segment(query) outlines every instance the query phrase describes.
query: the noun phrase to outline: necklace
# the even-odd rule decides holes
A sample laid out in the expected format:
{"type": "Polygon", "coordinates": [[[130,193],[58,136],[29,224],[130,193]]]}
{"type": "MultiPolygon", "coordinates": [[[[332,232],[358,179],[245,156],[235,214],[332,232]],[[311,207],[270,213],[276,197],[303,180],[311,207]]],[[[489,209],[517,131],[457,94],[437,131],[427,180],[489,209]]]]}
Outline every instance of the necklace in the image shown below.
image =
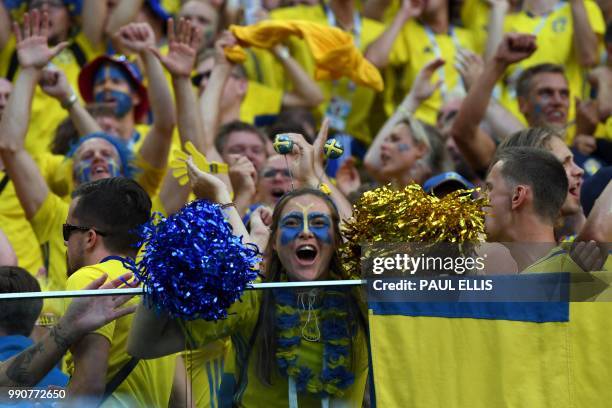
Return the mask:
{"type": "Polygon", "coordinates": [[[341,397],[346,389],[354,383],[354,375],[347,366],[350,359],[350,332],[348,320],[347,294],[341,291],[304,292],[301,296],[296,295],[295,291],[286,289],[273,290],[276,303],[276,326],[278,335],[276,355],[278,367],[282,375],[289,379],[290,393],[293,386],[298,393],[306,391],[324,398],[335,397],[341,397]],[[321,373],[315,374],[311,368],[299,364],[298,352],[303,338],[308,341],[323,341],[323,363],[321,373]],[[308,316],[306,324],[301,328],[300,307],[301,302],[311,314],[318,292],[323,294],[320,313],[322,324],[319,330],[317,317],[313,320],[308,316]],[[315,329],[311,332],[307,328],[312,320],[315,324],[315,329]],[[308,295],[308,307],[305,299],[308,295]]]}
{"type": "Polygon", "coordinates": [[[309,292],[303,292],[298,294],[298,300],[301,310],[308,312],[307,319],[301,331],[301,335],[304,340],[311,342],[319,342],[321,335],[318,323],[318,313],[313,312],[318,292],[318,289],[311,289],[309,292]],[[304,298],[308,296],[308,303],[306,307],[304,298]]]}

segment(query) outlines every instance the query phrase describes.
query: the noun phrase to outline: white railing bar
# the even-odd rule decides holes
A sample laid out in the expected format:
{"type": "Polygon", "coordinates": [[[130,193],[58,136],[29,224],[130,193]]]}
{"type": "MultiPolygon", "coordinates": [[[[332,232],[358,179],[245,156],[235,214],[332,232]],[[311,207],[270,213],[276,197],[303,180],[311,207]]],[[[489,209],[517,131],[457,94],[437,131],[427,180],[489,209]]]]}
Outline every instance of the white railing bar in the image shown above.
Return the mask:
{"type": "MultiPolygon", "coordinates": [[[[144,293],[143,288],[127,288],[123,289],[109,289],[87,290],[61,291],[33,292],[11,293],[4,293],[0,294],[0,300],[32,299],[49,298],[69,298],[74,297],[97,296],[128,295],[141,295],[144,293]]],[[[248,290],[283,288],[290,288],[344,286],[359,286],[367,284],[367,280],[333,280],[331,281],[290,282],[255,283],[247,287],[248,290]]]]}

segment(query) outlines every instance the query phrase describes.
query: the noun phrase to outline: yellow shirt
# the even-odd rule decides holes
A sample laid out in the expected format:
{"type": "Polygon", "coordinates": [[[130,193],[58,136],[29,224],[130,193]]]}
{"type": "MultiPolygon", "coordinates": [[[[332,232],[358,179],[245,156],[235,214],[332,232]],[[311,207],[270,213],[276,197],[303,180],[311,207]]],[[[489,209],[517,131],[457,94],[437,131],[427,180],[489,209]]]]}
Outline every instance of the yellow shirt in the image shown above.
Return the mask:
{"type": "MultiPolygon", "coordinates": [[[[316,111],[320,119],[331,109],[344,112],[348,111],[344,121],[338,121],[337,130],[348,133],[368,146],[372,139],[372,135],[368,126],[370,113],[376,94],[374,90],[361,86],[356,86],[347,78],[343,78],[337,81],[321,81],[317,82],[324,94],[325,100],[316,111]],[[339,129],[343,124],[345,129],[339,129]],[[336,102],[332,103],[333,96],[336,102]]],[[[300,6],[277,9],[270,14],[271,18],[278,20],[304,20],[318,23],[329,26],[328,20],[324,8],[318,6],[300,6]]],[[[384,26],[376,21],[361,17],[361,32],[356,44],[362,52],[384,32],[384,26]]],[[[291,38],[289,44],[291,54],[310,75],[314,78],[314,60],[305,43],[299,39],[291,38]]]]}
{"type": "Polygon", "coordinates": [[[561,272],[578,273],[583,273],[583,270],[573,261],[565,247],[565,245],[554,247],[545,257],[544,257],[528,267],[520,273],[557,273],[561,272]]]}
{"type": "Polygon", "coordinates": [[[161,2],[162,7],[166,10],[166,12],[173,15],[178,13],[180,9],[181,5],[181,1],[179,0],[162,0],[161,2]]]}
{"type": "Polygon", "coordinates": [[[599,123],[597,127],[595,132],[595,136],[599,138],[604,138],[612,141],[612,116],[611,116],[609,117],[608,117],[605,123],[599,123]]]}
{"type": "MultiPolygon", "coordinates": [[[[47,153],[41,153],[34,158],[51,191],[55,194],[61,197],[69,197],[75,187],[73,175],[73,160],[64,156],[47,153]]],[[[151,197],[157,194],[161,185],[166,172],[166,167],[160,169],[154,167],[144,160],[138,152],[135,152],[131,165],[137,169],[133,177],[151,197]]],[[[141,136],[135,144],[135,149],[140,147],[146,134],[141,133],[141,136]]],[[[148,130],[148,126],[142,125],[137,127],[138,130],[148,130]]]]}
{"type": "Polygon", "coordinates": [[[484,52],[488,35],[488,28],[490,13],[490,7],[486,0],[463,0],[461,6],[460,15],[463,26],[467,29],[473,32],[476,49],[484,52]]]}
{"type": "MultiPolygon", "coordinates": [[[[45,94],[40,87],[36,87],[32,107],[32,111],[28,134],[25,143],[26,150],[35,155],[39,153],[48,151],[57,126],[68,116],[67,112],[61,108],[60,103],[45,94]]],[[[82,65],[97,55],[104,53],[104,49],[93,46],[87,39],[84,34],[81,33],[71,40],[69,47],[65,49],[51,61],[53,65],[62,70],[66,75],[68,82],[74,90],[78,90],[78,77],[82,65]]],[[[17,61],[15,52],[15,39],[12,35],[7,44],[0,52],[0,77],[7,77],[11,70],[11,60],[17,61]]],[[[12,64],[18,69],[18,64],[12,64]]],[[[17,77],[15,73],[13,80],[17,77]]]]}
{"type": "Polygon", "coordinates": [[[255,120],[257,116],[268,115],[276,115],[281,111],[282,104],[283,90],[276,88],[272,88],[253,81],[248,81],[248,85],[246,94],[240,106],[240,120],[251,124],[255,124],[255,120]]]}
{"type": "MultiPolygon", "coordinates": [[[[175,370],[176,355],[172,355],[156,359],[140,360],[134,369],[102,406],[125,407],[158,407],[167,406],[172,387],[175,370]]],[[[134,315],[130,314],[114,321],[94,332],[104,337],[110,342],[106,380],[107,384],[119,370],[130,360],[130,356],[126,353],[128,336],[134,315]]],[[[81,268],[69,277],[66,286],[66,290],[80,290],[105,272],[110,279],[115,279],[128,271],[120,260],[112,259],[101,263],[81,268]]],[[[67,367],[70,375],[74,374],[74,362],[70,353],[67,354],[67,367]]],[[[141,299],[135,297],[127,304],[136,306],[141,299]]],[[[70,304],[71,300],[67,299],[65,303],[66,308],[70,304]]]]}
{"type": "MultiPolygon", "coordinates": [[[[531,57],[509,67],[500,86],[500,102],[518,118],[527,124],[518,107],[514,86],[521,72],[532,66],[544,63],[557,64],[563,66],[569,82],[570,92],[570,104],[569,121],[574,120],[574,95],[583,98],[587,97],[584,78],[586,70],[581,67],[577,59],[573,36],[574,31],[571,7],[568,2],[560,2],[555,10],[549,15],[532,17],[524,11],[506,16],[504,23],[504,32],[513,32],[533,34],[537,36],[537,49],[531,57]]],[[[605,25],[602,13],[597,4],[591,0],[584,0],[584,4],[591,27],[598,37],[600,48],[602,44],[601,39],[605,30],[605,25]]]]}
{"type": "MultiPolygon", "coordinates": [[[[17,196],[12,181],[9,180],[5,187],[0,194],[0,228],[6,235],[16,254],[19,266],[25,269],[31,274],[35,276],[43,265],[43,259],[38,242],[30,224],[27,220],[25,214],[17,196]]],[[[0,180],[3,180],[6,175],[4,171],[0,170],[0,180]]]]}
{"type": "MultiPolygon", "coordinates": [[[[229,317],[225,320],[214,322],[198,320],[183,323],[187,341],[199,346],[209,344],[215,340],[231,336],[232,342],[231,352],[226,357],[227,365],[233,367],[223,377],[223,391],[220,396],[220,405],[226,407],[232,397],[225,390],[234,390],[234,398],[239,400],[238,407],[288,407],[288,380],[280,376],[277,371],[272,370],[272,386],[265,386],[258,380],[256,369],[258,352],[256,343],[250,353],[242,390],[236,390],[235,376],[239,369],[246,361],[246,351],[258,318],[261,301],[261,291],[248,290],[228,311],[229,317]]],[[[338,406],[361,407],[368,370],[366,345],[363,331],[360,329],[353,342],[353,346],[357,348],[355,351],[352,371],[355,375],[355,383],[346,389],[341,399],[330,398],[330,406],[334,406],[337,401],[338,406]]],[[[323,346],[322,342],[312,342],[302,341],[297,353],[299,364],[311,368],[314,373],[320,372],[322,364],[323,346]]],[[[309,393],[298,393],[299,407],[321,407],[321,399],[309,393]]],[[[301,325],[306,324],[308,313],[300,313],[301,325]]],[[[318,321],[320,309],[315,309],[311,312],[316,314],[318,321]]]]}
{"type": "Polygon", "coordinates": [[[437,118],[437,114],[444,102],[465,96],[465,92],[459,72],[454,66],[455,56],[457,46],[479,53],[472,31],[458,27],[452,27],[449,34],[436,34],[423,25],[411,18],[404,26],[396,39],[389,57],[389,61],[394,73],[391,81],[387,79],[385,89],[386,111],[390,116],[394,109],[408,93],[419,71],[429,62],[437,58],[443,58],[447,63],[433,75],[431,82],[443,81],[443,86],[421,105],[416,113],[416,117],[427,123],[435,125],[437,118]]]}
{"type": "Polygon", "coordinates": [[[197,408],[213,408],[218,406],[218,393],[222,378],[225,371],[225,361],[224,357],[228,341],[224,340],[219,340],[193,351],[187,351],[183,353],[183,357],[190,380],[191,378],[193,400],[197,408]]]}
{"type": "MultiPolygon", "coordinates": [[[[48,290],[64,290],[66,285],[67,273],[66,250],[62,235],[62,226],[66,221],[68,213],[69,204],[55,194],[49,193],[42,205],[30,221],[30,223],[38,241],[43,249],[43,253],[48,265],[48,290]]],[[[49,307],[55,315],[60,316],[63,310],[62,299],[47,299],[44,301],[49,303],[49,307]]]]}
{"type": "Polygon", "coordinates": [[[255,47],[244,48],[247,55],[247,60],[242,64],[250,81],[251,80],[275,89],[284,89],[285,86],[283,68],[278,62],[270,50],[262,49],[255,47]]]}

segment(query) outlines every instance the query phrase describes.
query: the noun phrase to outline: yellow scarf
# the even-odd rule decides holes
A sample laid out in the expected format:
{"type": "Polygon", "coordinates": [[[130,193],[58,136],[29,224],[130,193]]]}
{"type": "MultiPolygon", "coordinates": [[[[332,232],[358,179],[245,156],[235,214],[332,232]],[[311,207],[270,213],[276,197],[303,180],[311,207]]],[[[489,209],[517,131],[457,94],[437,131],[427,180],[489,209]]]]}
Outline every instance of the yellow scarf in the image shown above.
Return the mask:
{"type": "MultiPolygon", "coordinates": [[[[372,88],[378,91],[383,91],[383,81],[379,72],[362,54],[354,45],[351,35],[335,27],[330,27],[317,23],[302,21],[264,21],[257,24],[248,26],[230,26],[230,30],[242,45],[269,49],[291,35],[296,35],[305,40],[313,55],[316,64],[315,79],[320,80],[338,79],[343,76],[351,78],[355,83],[372,88]]],[[[240,45],[225,49],[226,56],[229,60],[236,63],[243,63],[246,59],[246,54],[240,45]]]]}

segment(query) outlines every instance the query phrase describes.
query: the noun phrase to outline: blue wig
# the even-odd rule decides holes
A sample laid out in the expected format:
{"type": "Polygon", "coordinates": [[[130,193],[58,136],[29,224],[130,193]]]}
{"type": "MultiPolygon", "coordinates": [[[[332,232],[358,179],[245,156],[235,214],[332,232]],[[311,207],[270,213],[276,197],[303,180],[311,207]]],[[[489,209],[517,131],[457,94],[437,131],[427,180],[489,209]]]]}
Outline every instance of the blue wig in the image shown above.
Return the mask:
{"type": "Polygon", "coordinates": [[[125,142],[118,138],[102,132],[95,132],[87,135],[79,139],[79,140],[72,144],[66,155],[67,158],[73,158],[79,147],[86,141],[97,138],[105,140],[113,146],[117,152],[121,163],[121,175],[125,177],[132,178],[134,177],[138,170],[133,163],[134,155],[125,142]]]}

